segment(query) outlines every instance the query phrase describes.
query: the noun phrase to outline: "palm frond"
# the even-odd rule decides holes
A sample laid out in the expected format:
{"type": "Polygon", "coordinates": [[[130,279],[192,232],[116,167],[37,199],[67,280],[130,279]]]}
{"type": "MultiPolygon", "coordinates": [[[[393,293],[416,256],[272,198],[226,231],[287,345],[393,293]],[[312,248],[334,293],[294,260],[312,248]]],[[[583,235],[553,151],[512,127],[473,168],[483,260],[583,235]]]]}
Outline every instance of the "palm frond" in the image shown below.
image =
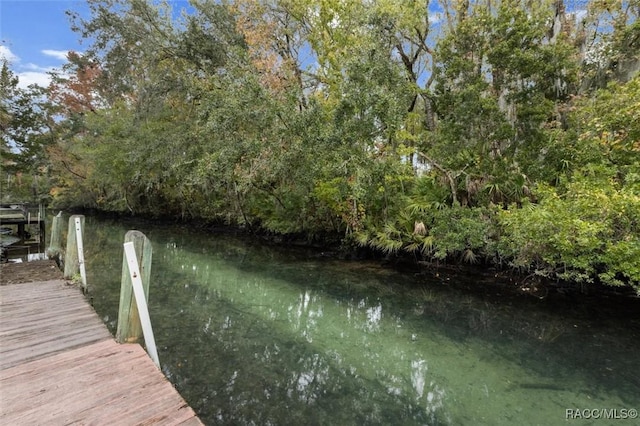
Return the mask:
{"type": "Polygon", "coordinates": [[[363,247],[369,245],[371,238],[371,236],[369,232],[365,231],[359,231],[354,234],[354,237],[357,244],[363,247]]]}
{"type": "Polygon", "coordinates": [[[476,264],[479,260],[477,255],[470,249],[466,249],[463,253],[462,258],[465,263],[476,264]]]}
{"type": "Polygon", "coordinates": [[[426,255],[430,254],[433,250],[435,245],[435,240],[433,236],[432,235],[428,235],[423,238],[423,240],[421,244],[422,248],[421,250],[422,254],[426,256],[426,255]]]}

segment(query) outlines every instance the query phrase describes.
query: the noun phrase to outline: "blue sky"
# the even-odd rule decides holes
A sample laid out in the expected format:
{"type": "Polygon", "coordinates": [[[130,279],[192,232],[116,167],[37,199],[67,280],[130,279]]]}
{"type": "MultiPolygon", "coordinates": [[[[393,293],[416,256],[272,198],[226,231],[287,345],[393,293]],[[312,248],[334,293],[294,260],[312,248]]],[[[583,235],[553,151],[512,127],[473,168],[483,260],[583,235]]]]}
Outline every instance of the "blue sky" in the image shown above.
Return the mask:
{"type": "MultiPolygon", "coordinates": [[[[25,87],[34,83],[46,86],[50,79],[47,73],[53,70],[58,69],[66,62],[66,53],[71,50],[82,53],[88,43],[81,44],[79,35],[71,31],[71,24],[65,12],[69,10],[76,12],[85,17],[89,17],[89,8],[86,1],[82,0],[0,0],[0,56],[9,60],[11,69],[20,79],[19,87],[25,87]]],[[[187,0],[171,0],[175,5],[177,13],[187,4],[187,0]]]]}
{"type": "Polygon", "coordinates": [[[75,0],[0,0],[0,55],[9,60],[11,69],[19,76],[21,88],[33,83],[46,85],[49,79],[47,72],[60,67],[66,62],[65,55],[69,50],[82,51],[78,35],[72,32],[68,18],[65,14],[65,10],[72,10],[86,14],[88,10],[86,2],[75,0]]]}
{"type": "MultiPolygon", "coordinates": [[[[88,16],[89,8],[85,0],[0,0],[0,56],[9,60],[11,69],[19,77],[21,88],[33,83],[47,86],[49,79],[48,72],[61,67],[66,61],[66,54],[70,49],[81,53],[87,44],[81,44],[79,36],[70,30],[71,24],[64,11],[70,10],[78,13],[82,16],[88,16]]],[[[587,0],[573,0],[568,2],[572,7],[580,12],[587,0]]],[[[187,4],[187,0],[170,0],[174,5],[176,11],[187,4]]]]}

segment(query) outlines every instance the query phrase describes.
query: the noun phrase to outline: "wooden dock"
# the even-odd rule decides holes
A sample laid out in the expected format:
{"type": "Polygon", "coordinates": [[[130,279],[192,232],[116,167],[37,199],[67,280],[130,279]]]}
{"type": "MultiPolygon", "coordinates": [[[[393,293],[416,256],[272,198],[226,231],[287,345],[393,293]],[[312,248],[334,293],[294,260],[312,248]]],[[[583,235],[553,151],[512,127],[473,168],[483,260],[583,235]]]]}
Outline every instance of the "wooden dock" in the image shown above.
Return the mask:
{"type": "Polygon", "coordinates": [[[27,258],[33,254],[44,253],[45,245],[45,225],[46,221],[45,212],[43,205],[36,206],[27,204],[20,203],[18,204],[4,204],[0,205],[0,244],[1,250],[5,252],[20,253],[27,257],[27,258]]]}
{"type": "MultiPolygon", "coordinates": [[[[12,425],[31,424],[64,425],[70,424],[175,425],[202,425],[196,415],[155,365],[139,344],[117,344],[107,329],[78,289],[62,280],[0,285],[0,424],[12,425]]],[[[10,282],[0,276],[2,284],[10,282]]]]}

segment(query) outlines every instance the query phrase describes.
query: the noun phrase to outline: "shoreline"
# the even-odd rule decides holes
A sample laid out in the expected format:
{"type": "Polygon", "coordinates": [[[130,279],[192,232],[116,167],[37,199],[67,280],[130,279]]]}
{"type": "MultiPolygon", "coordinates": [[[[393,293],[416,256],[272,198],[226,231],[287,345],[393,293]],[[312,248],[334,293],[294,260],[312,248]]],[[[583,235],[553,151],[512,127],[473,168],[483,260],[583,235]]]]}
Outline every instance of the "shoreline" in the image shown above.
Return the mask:
{"type": "Polygon", "coordinates": [[[510,266],[500,266],[484,262],[472,264],[461,262],[442,262],[416,257],[413,253],[403,252],[392,254],[387,254],[375,249],[347,243],[337,235],[327,234],[311,239],[301,234],[278,234],[258,228],[250,228],[202,219],[183,219],[166,216],[148,217],[91,209],[81,209],[77,208],[64,211],[68,214],[84,214],[102,219],[121,220],[155,226],[167,225],[201,230],[211,234],[233,235],[252,243],[266,244],[281,248],[305,250],[310,257],[332,259],[342,261],[369,261],[378,262],[380,267],[404,273],[411,273],[436,277],[440,274],[454,275],[463,274],[477,276],[487,289],[502,291],[515,295],[530,297],[542,300],[552,297],[566,298],[611,297],[623,299],[640,300],[640,295],[629,285],[621,287],[608,286],[597,282],[585,283],[556,280],[540,276],[530,272],[522,272],[510,266]]]}

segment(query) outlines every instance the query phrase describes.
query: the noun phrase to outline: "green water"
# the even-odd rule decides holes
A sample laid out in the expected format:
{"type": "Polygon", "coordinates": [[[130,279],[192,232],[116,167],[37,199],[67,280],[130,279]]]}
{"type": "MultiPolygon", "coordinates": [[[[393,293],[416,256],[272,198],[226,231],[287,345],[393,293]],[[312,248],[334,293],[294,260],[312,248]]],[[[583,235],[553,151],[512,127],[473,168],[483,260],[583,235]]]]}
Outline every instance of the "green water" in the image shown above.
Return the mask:
{"type": "Polygon", "coordinates": [[[100,221],[87,217],[85,240],[88,279],[93,305],[113,332],[116,326],[123,237],[128,229],[140,229],[152,240],[154,249],[149,304],[162,370],[206,424],[307,425],[493,425],[638,424],[638,419],[567,419],[567,410],[608,409],[606,416],[631,417],[626,410],[640,408],[640,372],[637,359],[640,348],[640,304],[631,302],[620,305],[560,298],[542,301],[529,296],[516,297],[499,294],[498,288],[484,286],[474,277],[403,273],[380,268],[377,263],[335,261],[301,249],[281,249],[226,235],[197,233],[184,228],[100,221]],[[472,292],[473,287],[491,290],[472,292]]]}

